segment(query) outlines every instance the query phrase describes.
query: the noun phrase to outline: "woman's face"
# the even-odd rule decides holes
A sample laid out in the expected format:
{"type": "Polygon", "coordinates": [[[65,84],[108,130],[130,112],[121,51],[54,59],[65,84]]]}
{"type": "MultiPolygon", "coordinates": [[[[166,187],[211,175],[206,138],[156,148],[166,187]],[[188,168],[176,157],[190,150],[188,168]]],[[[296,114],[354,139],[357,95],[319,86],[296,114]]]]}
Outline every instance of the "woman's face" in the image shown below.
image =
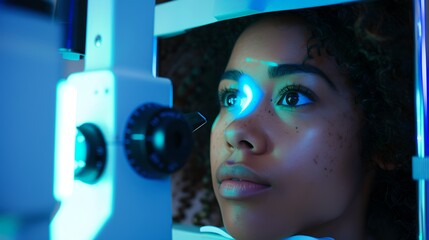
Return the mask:
{"type": "Polygon", "coordinates": [[[297,19],[282,19],[282,23],[273,19],[260,22],[245,31],[237,42],[219,85],[220,112],[212,128],[211,141],[211,166],[214,190],[221,209],[224,223],[229,233],[238,239],[278,239],[296,234],[321,235],[335,237],[336,228],[341,227],[345,229],[360,216],[363,206],[363,181],[360,134],[361,124],[361,114],[355,106],[352,91],[348,85],[346,75],[341,72],[334,59],[323,53],[320,57],[315,51],[312,58],[302,65],[307,53],[307,44],[309,35],[304,24],[297,19]]]}

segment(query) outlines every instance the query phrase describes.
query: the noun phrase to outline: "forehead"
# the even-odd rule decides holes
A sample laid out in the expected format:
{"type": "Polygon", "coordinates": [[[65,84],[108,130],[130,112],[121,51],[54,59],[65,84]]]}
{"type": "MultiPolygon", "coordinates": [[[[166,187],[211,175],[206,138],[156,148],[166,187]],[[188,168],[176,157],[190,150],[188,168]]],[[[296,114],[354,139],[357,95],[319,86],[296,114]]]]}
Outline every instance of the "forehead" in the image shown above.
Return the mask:
{"type": "Polygon", "coordinates": [[[254,78],[264,82],[269,76],[268,66],[273,63],[282,64],[301,64],[310,65],[317,68],[332,81],[341,94],[349,95],[350,89],[348,78],[348,73],[341,68],[336,61],[334,56],[330,56],[323,48],[317,50],[313,48],[310,59],[307,46],[317,44],[316,40],[311,39],[310,29],[306,22],[302,18],[295,16],[281,15],[283,16],[269,16],[246,29],[237,41],[235,45],[227,66],[227,70],[236,69],[248,74],[254,78]],[[269,64],[257,64],[259,63],[271,63],[269,64]],[[253,61],[246,61],[249,59],[253,61]]]}
{"type": "Polygon", "coordinates": [[[230,59],[232,61],[241,61],[245,58],[253,58],[263,60],[268,60],[279,63],[294,62],[301,63],[307,55],[307,43],[309,38],[309,34],[306,26],[302,20],[296,17],[286,16],[275,16],[271,17],[268,17],[256,23],[247,29],[243,33],[237,41],[230,59]]]}

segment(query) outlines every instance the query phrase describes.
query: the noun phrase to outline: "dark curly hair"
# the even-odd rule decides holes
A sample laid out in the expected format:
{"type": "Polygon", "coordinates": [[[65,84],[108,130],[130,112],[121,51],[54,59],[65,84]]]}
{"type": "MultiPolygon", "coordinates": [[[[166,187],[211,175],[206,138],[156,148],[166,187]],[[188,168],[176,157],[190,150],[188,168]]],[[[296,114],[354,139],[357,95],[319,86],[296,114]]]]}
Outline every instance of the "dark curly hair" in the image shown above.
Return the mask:
{"type": "Polygon", "coordinates": [[[298,14],[304,17],[309,24],[312,36],[309,40],[308,48],[309,58],[313,52],[318,52],[323,49],[336,58],[338,64],[348,74],[351,87],[356,91],[356,104],[360,105],[363,110],[365,119],[362,142],[363,146],[362,159],[366,160],[367,167],[376,168],[376,177],[369,202],[368,217],[368,230],[377,239],[415,239],[417,214],[416,207],[416,187],[411,175],[411,158],[415,149],[415,136],[413,100],[414,74],[413,35],[412,1],[394,0],[388,1],[375,1],[366,3],[327,7],[320,9],[301,10],[298,14]]]}
{"type": "MultiPolygon", "coordinates": [[[[340,68],[348,74],[350,81],[350,86],[356,93],[355,102],[364,110],[363,150],[362,157],[368,169],[375,169],[376,174],[369,202],[367,228],[369,233],[377,239],[415,239],[417,235],[416,187],[411,175],[411,157],[415,151],[415,134],[413,100],[414,74],[413,16],[411,0],[380,0],[289,11],[288,13],[299,15],[307,22],[311,36],[308,40],[308,55],[304,62],[322,50],[335,57],[340,68]]],[[[185,111],[200,110],[208,117],[210,124],[218,112],[216,91],[218,80],[223,71],[234,41],[246,26],[267,14],[222,22],[196,29],[178,37],[160,40],[160,62],[159,75],[170,77],[175,85],[175,105],[185,111]]],[[[206,127],[196,135],[196,149],[188,164],[176,177],[182,179],[179,191],[181,195],[175,221],[180,222],[187,217],[186,211],[195,203],[194,199],[199,196],[202,208],[194,214],[193,223],[197,225],[209,224],[221,225],[219,211],[211,187],[208,147],[210,128],[206,127]]]]}

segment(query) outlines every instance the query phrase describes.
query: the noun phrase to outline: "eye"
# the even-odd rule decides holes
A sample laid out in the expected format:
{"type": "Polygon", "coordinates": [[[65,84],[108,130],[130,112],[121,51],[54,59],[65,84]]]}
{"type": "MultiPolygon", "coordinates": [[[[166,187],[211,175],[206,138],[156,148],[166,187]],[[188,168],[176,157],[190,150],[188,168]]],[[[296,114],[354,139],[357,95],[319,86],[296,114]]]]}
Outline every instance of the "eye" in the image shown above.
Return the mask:
{"type": "Polygon", "coordinates": [[[219,90],[219,102],[222,108],[224,108],[234,116],[238,118],[244,117],[253,112],[257,107],[261,101],[263,96],[263,93],[261,89],[252,77],[246,74],[242,74],[238,81],[234,81],[231,83],[227,83],[223,85],[224,87],[219,90]]]}
{"type": "Polygon", "coordinates": [[[301,106],[313,103],[315,101],[315,97],[314,93],[310,90],[302,86],[298,85],[289,85],[282,89],[279,94],[281,96],[279,100],[277,101],[277,105],[279,105],[292,108],[301,106]]]}
{"type": "Polygon", "coordinates": [[[236,104],[242,104],[239,102],[238,91],[237,89],[227,88],[228,89],[223,89],[219,91],[219,102],[222,107],[227,107],[227,108],[236,106],[236,104]]]}

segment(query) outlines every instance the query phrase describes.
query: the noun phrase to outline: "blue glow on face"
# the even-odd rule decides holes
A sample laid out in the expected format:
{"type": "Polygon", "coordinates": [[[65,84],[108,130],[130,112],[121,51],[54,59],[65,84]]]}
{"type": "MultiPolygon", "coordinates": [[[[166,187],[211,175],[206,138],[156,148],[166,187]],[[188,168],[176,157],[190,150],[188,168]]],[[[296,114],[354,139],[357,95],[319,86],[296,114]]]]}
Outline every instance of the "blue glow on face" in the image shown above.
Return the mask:
{"type": "Polygon", "coordinates": [[[243,88],[243,91],[246,97],[242,100],[244,100],[243,105],[241,109],[240,115],[244,110],[248,109],[249,106],[253,99],[253,94],[251,89],[249,85],[248,84],[244,84],[242,88],[243,88]]]}
{"type": "Polygon", "coordinates": [[[263,96],[263,93],[260,87],[256,83],[253,78],[245,74],[240,77],[239,81],[238,90],[238,95],[237,97],[238,103],[232,111],[236,118],[241,118],[247,116],[255,110],[259,104],[263,96]]]}
{"type": "Polygon", "coordinates": [[[270,67],[277,67],[278,65],[278,63],[270,61],[268,61],[260,60],[248,57],[246,58],[245,59],[246,62],[251,62],[258,63],[269,66],[270,67]]]}

